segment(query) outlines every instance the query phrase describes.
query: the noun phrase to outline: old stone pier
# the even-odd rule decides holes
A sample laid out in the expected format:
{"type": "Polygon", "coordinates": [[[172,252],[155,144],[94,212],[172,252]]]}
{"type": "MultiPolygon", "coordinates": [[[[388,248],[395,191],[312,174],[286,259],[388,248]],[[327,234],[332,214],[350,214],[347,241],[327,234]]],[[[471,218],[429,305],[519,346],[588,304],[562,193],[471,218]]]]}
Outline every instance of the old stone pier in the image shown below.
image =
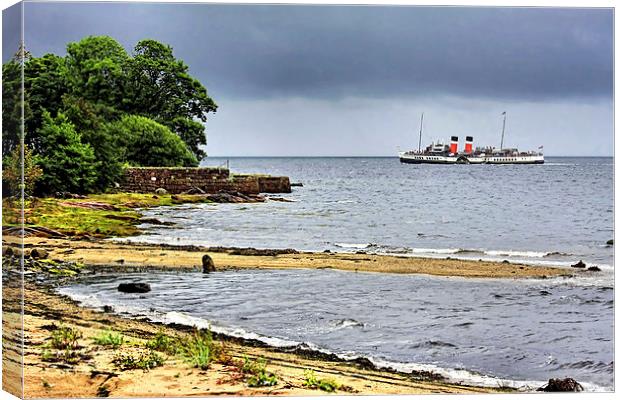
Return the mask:
{"type": "Polygon", "coordinates": [[[177,194],[199,189],[207,193],[216,193],[222,191],[234,191],[246,194],[271,193],[291,193],[291,185],[288,177],[251,174],[231,174],[228,168],[218,168],[200,167],[196,168],[184,167],[132,167],[125,170],[119,189],[128,192],[149,193],[161,188],[172,194],[177,194]]]}

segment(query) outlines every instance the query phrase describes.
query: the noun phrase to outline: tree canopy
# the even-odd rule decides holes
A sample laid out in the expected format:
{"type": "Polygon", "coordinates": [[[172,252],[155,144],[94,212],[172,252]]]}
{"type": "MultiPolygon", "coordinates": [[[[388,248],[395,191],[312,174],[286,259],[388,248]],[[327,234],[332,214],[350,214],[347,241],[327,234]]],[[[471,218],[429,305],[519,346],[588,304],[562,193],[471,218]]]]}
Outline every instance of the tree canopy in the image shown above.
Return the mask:
{"type": "Polygon", "coordinates": [[[208,114],[217,111],[217,105],[209,96],[205,87],[189,74],[189,68],[183,61],[175,58],[171,46],[149,39],[138,42],[130,54],[116,40],[107,36],[89,36],[77,42],[68,44],[65,57],[47,53],[40,57],[24,56],[11,60],[3,65],[3,159],[7,157],[20,142],[21,113],[24,112],[24,139],[43,171],[43,177],[39,183],[40,192],[67,190],[81,192],[105,190],[120,178],[123,165],[150,166],[196,166],[206,155],[202,148],[206,143],[205,124],[208,114]],[[83,173],[83,177],[67,177],[52,163],[61,161],[75,173],[83,173]],[[89,163],[95,172],[92,176],[88,167],[81,169],[67,163],[66,157],[75,157],[77,163],[89,163]],[[24,79],[23,108],[21,85],[22,66],[24,79]],[[65,144],[55,146],[51,138],[65,144]]]}

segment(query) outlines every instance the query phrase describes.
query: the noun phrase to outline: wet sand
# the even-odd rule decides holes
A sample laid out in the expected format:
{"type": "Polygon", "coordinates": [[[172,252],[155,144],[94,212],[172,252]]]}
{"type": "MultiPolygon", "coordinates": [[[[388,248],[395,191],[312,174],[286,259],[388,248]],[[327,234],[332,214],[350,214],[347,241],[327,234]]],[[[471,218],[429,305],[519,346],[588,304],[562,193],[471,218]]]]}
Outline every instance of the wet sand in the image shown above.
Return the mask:
{"type": "Polygon", "coordinates": [[[93,241],[79,241],[33,237],[24,239],[27,246],[43,248],[50,251],[49,258],[70,261],[79,261],[89,265],[117,267],[125,266],[189,269],[202,268],[202,256],[207,253],[213,260],[217,270],[252,268],[298,268],[321,269],[329,268],[360,272],[400,273],[473,278],[536,278],[573,275],[577,270],[558,267],[529,266],[515,263],[390,256],[386,255],[302,252],[295,254],[261,255],[234,255],[225,250],[213,251],[195,246],[172,246],[133,244],[99,240],[93,241]]]}

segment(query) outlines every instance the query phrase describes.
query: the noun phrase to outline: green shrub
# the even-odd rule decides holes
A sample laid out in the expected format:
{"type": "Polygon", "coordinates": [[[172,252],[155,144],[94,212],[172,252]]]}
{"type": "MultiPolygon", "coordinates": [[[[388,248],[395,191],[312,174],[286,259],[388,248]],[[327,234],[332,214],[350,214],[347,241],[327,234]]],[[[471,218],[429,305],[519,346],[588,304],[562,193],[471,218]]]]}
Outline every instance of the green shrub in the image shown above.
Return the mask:
{"type": "Polygon", "coordinates": [[[55,349],[64,350],[72,350],[78,348],[78,340],[82,337],[82,333],[76,329],[70,327],[62,326],[62,325],[57,327],[53,332],[52,330],[50,346],[55,349]]]}
{"type": "Polygon", "coordinates": [[[36,183],[41,177],[43,172],[40,167],[36,164],[36,160],[29,145],[25,145],[23,149],[23,165],[22,162],[22,148],[20,143],[4,160],[3,164],[2,175],[3,184],[7,191],[6,195],[17,196],[21,193],[21,189],[23,188],[25,196],[29,196],[34,194],[34,188],[36,183]],[[23,173],[23,182],[22,179],[22,171],[23,173]]]}
{"type": "Polygon", "coordinates": [[[109,132],[109,136],[117,138],[119,145],[125,149],[125,160],[133,165],[142,166],[164,166],[168,167],[181,166],[197,166],[198,162],[195,156],[187,147],[183,140],[167,127],[146,117],[134,115],[128,115],[117,121],[107,124],[105,129],[109,132]]]}
{"type": "Polygon", "coordinates": [[[339,389],[340,385],[332,378],[326,378],[318,379],[315,374],[314,370],[307,370],[304,372],[305,380],[303,386],[307,387],[311,389],[317,389],[328,392],[333,392],[339,389]]]}
{"type": "Polygon", "coordinates": [[[151,350],[146,351],[142,351],[130,353],[119,353],[115,355],[112,361],[115,366],[122,370],[128,370],[141,369],[147,371],[153,368],[163,365],[164,361],[163,357],[157,353],[151,350]]]}
{"type": "Polygon", "coordinates": [[[87,144],[82,142],[81,135],[75,130],[74,125],[60,112],[54,119],[46,111],[43,115],[43,123],[39,133],[41,141],[41,149],[37,157],[37,164],[41,167],[43,174],[37,185],[40,191],[45,194],[65,191],[75,193],[87,193],[92,191],[95,187],[98,172],[98,166],[92,148],[87,144]]]}
{"type": "Polygon", "coordinates": [[[124,342],[124,338],[123,335],[109,331],[102,332],[99,336],[93,338],[93,343],[97,345],[102,346],[117,348],[121,346],[124,342]]]}

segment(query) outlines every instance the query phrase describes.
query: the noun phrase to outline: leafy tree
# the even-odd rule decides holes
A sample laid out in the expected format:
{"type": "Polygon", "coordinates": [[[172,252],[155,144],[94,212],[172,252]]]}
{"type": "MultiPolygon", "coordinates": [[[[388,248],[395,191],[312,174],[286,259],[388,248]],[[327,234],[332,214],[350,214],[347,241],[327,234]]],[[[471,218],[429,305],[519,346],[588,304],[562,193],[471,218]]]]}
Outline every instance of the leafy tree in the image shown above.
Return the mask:
{"type": "Polygon", "coordinates": [[[125,161],[133,165],[144,166],[194,166],[198,164],[196,157],[189,151],[183,141],[166,127],[146,117],[132,115],[123,117],[120,121],[114,122],[107,126],[108,134],[119,141],[119,146],[125,149],[125,161]]]}
{"type": "Polygon", "coordinates": [[[23,92],[21,84],[22,80],[22,64],[16,53],[16,56],[8,62],[3,64],[2,73],[2,152],[3,158],[7,156],[20,144],[22,128],[22,110],[27,121],[31,116],[31,110],[29,106],[27,93],[23,92]],[[22,93],[24,93],[23,99],[22,98],[22,93]]]}
{"type": "Polygon", "coordinates": [[[31,144],[36,151],[39,145],[36,135],[42,124],[42,116],[45,110],[54,116],[61,108],[63,95],[67,92],[67,74],[64,58],[51,54],[47,54],[39,58],[31,58],[24,64],[24,88],[28,98],[29,106],[32,112],[25,120],[25,138],[26,142],[31,144]]]}
{"type": "Polygon", "coordinates": [[[120,115],[118,111],[111,107],[98,103],[93,103],[81,97],[76,97],[72,95],[64,95],[63,100],[64,113],[73,124],[78,132],[80,132],[82,141],[91,146],[100,169],[95,186],[97,190],[104,190],[120,180],[122,173],[122,162],[125,150],[114,135],[106,127],[108,121],[116,119],[120,115]]]}
{"type": "Polygon", "coordinates": [[[104,190],[120,179],[123,163],[148,166],[194,166],[206,155],[201,148],[206,142],[204,123],[208,113],[217,111],[217,106],[201,83],[189,75],[188,66],[174,57],[171,47],[153,40],[143,40],[138,43],[131,57],[118,42],[107,36],[89,36],[77,42],[68,44],[66,57],[48,54],[38,58],[33,57],[22,47],[11,61],[3,65],[3,159],[20,146],[22,127],[22,112],[24,116],[24,141],[43,170],[43,179],[36,187],[42,192],[64,191],[83,192],[104,190]],[[22,73],[24,78],[22,93],[22,73]]]}
{"type": "Polygon", "coordinates": [[[66,65],[68,70],[67,78],[71,88],[71,92],[93,102],[102,103],[112,106],[123,104],[126,82],[126,75],[124,70],[127,64],[129,57],[123,47],[115,40],[108,36],[89,36],[76,43],[69,43],[67,47],[66,65]]]}
{"type": "Polygon", "coordinates": [[[190,151],[194,154],[197,159],[200,160],[206,157],[206,153],[199,147],[206,144],[205,129],[204,125],[200,122],[190,119],[182,117],[175,117],[165,125],[169,127],[174,133],[175,131],[185,143],[190,151]]]}
{"type": "Polygon", "coordinates": [[[189,75],[187,66],[183,61],[175,59],[171,47],[153,40],[142,40],[135,46],[133,58],[128,62],[128,70],[129,100],[127,104],[128,111],[134,114],[146,116],[168,126],[171,130],[179,135],[198,159],[204,158],[205,154],[198,146],[206,144],[206,140],[203,123],[207,121],[207,114],[217,110],[217,105],[208,95],[205,87],[197,80],[189,75]]]}
{"type": "Polygon", "coordinates": [[[42,126],[39,132],[41,143],[41,149],[36,160],[43,170],[43,176],[39,184],[40,192],[47,194],[59,191],[65,191],[77,193],[87,193],[94,190],[99,166],[96,160],[92,149],[88,144],[82,143],[80,135],[76,132],[75,128],[61,112],[53,119],[48,112],[44,112],[42,126]]]}

